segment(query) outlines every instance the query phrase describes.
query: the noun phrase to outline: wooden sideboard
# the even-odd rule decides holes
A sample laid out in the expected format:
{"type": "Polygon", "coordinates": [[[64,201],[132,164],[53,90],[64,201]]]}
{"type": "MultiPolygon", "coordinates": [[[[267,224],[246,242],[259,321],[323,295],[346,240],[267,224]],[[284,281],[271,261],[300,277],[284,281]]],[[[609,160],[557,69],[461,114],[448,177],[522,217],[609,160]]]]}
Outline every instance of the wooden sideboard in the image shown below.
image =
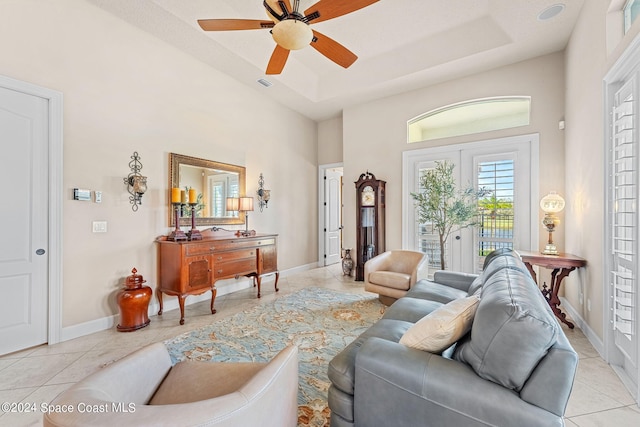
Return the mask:
{"type": "Polygon", "coordinates": [[[213,315],[216,311],[214,306],[217,290],[214,283],[222,279],[237,278],[244,276],[253,277],[255,287],[257,282],[257,296],[260,298],[261,276],[275,273],[275,291],[279,290],[277,286],[279,275],[277,264],[277,234],[259,234],[247,237],[239,236],[229,232],[204,231],[202,240],[192,241],[168,241],[165,235],[157,239],[158,249],[158,286],[156,294],[159,302],[159,315],[163,315],[163,293],[178,297],[181,315],[180,324],[184,325],[184,303],[187,296],[201,294],[211,290],[211,311],[213,315]]]}

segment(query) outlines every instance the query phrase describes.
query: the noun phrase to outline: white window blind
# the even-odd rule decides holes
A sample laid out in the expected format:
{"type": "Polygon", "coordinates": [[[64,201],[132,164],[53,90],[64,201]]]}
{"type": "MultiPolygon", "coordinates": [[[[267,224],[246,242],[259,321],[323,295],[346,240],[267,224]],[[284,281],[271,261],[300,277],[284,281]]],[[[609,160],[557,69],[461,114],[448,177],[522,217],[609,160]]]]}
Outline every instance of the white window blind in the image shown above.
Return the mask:
{"type": "Polygon", "coordinates": [[[612,264],[610,285],[612,289],[613,328],[629,339],[635,335],[634,327],[635,323],[636,309],[634,302],[637,289],[637,244],[634,237],[637,233],[638,171],[638,150],[636,122],[636,112],[631,82],[620,89],[616,95],[613,111],[612,166],[613,175],[611,192],[612,196],[611,250],[612,264]]]}

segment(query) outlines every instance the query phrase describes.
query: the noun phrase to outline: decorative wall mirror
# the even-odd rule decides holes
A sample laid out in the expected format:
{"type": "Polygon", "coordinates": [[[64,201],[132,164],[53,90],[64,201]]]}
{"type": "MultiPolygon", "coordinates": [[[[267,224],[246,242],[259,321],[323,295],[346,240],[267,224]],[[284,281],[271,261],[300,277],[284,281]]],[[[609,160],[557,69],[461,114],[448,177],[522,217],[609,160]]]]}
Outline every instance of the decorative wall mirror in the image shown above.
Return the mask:
{"type": "MultiPolygon", "coordinates": [[[[170,180],[169,193],[173,187],[183,190],[190,188],[196,189],[198,201],[195,212],[195,223],[200,226],[215,225],[243,224],[245,220],[245,212],[230,212],[226,210],[226,197],[239,197],[245,195],[245,167],[217,162],[178,154],[170,153],[170,180]]],[[[191,225],[191,209],[183,209],[179,225],[191,225]]],[[[175,226],[175,218],[171,201],[171,195],[169,194],[168,210],[170,226],[175,226]]]]}

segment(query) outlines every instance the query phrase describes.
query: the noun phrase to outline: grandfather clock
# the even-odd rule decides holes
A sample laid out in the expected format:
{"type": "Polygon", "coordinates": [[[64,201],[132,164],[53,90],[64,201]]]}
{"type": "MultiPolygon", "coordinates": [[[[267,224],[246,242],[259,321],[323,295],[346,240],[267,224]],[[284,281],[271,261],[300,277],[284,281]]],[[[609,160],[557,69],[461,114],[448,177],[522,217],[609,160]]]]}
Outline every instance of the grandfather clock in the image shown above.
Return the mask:
{"type": "Polygon", "coordinates": [[[356,281],[364,281],[364,265],[366,261],[385,251],[385,186],[386,182],[375,178],[373,174],[367,171],[366,173],[360,175],[359,180],[355,182],[356,190],[357,207],[356,258],[356,281]]]}

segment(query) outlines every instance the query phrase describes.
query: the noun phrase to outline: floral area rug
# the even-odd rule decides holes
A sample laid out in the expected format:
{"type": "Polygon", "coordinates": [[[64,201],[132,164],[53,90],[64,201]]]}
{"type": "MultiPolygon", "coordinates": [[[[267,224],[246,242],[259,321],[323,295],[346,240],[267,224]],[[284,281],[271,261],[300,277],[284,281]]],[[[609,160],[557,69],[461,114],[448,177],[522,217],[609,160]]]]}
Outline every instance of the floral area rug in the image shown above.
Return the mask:
{"type": "Polygon", "coordinates": [[[213,323],[205,327],[178,336],[165,342],[174,363],[186,359],[205,361],[254,362],[267,362],[288,344],[298,345],[299,360],[298,426],[328,427],[330,411],[327,404],[327,393],[330,383],[327,376],[327,367],[332,358],[382,316],[385,307],[374,296],[356,295],[319,288],[306,288],[300,291],[280,297],[271,303],[253,307],[228,318],[213,323]]]}

